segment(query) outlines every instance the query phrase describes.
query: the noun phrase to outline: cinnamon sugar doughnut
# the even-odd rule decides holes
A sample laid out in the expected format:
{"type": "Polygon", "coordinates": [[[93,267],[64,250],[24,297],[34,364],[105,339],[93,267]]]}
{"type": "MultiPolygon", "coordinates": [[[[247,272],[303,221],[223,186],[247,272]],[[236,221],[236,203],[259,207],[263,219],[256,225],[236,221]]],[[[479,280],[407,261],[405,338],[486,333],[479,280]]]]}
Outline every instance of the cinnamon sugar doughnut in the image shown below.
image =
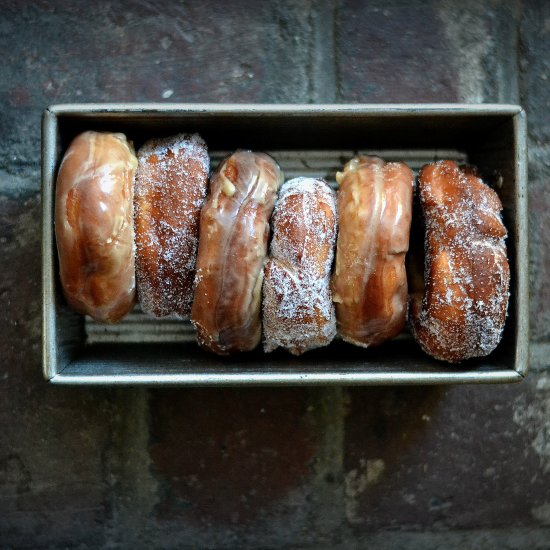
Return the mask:
{"type": "Polygon", "coordinates": [[[155,317],[174,315],[185,319],[190,315],[198,240],[200,210],[204,202],[208,183],[209,161],[206,145],[198,134],[190,135],[180,134],[169,138],[149,140],[139,149],[134,202],[136,241],[136,268],[138,296],[143,311],[155,317]]]}
{"type": "Polygon", "coordinates": [[[247,151],[238,151],[220,163],[212,178],[210,192],[201,213],[199,247],[195,280],[196,284],[191,318],[197,330],[198,343],[206,349],[222,355],[237,351],[248,351],[256,347],[261,339],[260,303],[264,264],[269,234],[269,219],[273,209],[277,191],[282,181],[282,173],[276,162],[266,154],[247,151]]]}
{"type": "Polygon", "coordinates": [[[269,352],[280,346],[297,355],[311,349],[327,345],[336,335],[335,313],[329,285],[336,233],[336,213],[335,194],[323,180],[308,178],[295,178],[283,184],[275,208],[272,220],[273,236],[270,247],[270,256],[264,269],[263,307],[264,351],[269,352]]]}
{"type": "Polygon", "coordinates": [[[407,281],[405,269],[405,254],[408,249],[412,211],[413,175],[410,169],[402,162],[387,163],[376,157],[358,156],[347,163],[342,173],[337,174],[339,189],[337,194],[339,221],[335,270],[332,280],[333,299],[335,303],[338,331],[345,341],[364,347],[379,344],[397,335],[402,329],[405,323],[407,305],[407,281]]]}
{"type": "Polygon", "coordinates": [[[58,251],[61,283],[66,300],[73,309],[80,313],[89,315],[99,322],[112,323],[119,321],[133,307],[135,296],[133,210],[132,205],[134,176],[137,164],[133,148],[124,135],[117,133],[101,133],[88,131],[79,135],[72,141],[63,158],[57,179],[55,209],[55,229],[58,251]]]}
{"type": "Polygon", "coordinates": [[[504,326],[508,304],[510,275],[505,244],[506,231],[501,218],[502,205],[496,193],[490,188],[470,169],[461,169],[454,161],[440,161],[423,166],[419,176],[419,195],[426,226],[425,289],[424,294],[417,292],[411,298],[410,318],[413,334],[425,352],[436,358],[455,363],[473,357],[486,356],[497,346],[504,326]]]}

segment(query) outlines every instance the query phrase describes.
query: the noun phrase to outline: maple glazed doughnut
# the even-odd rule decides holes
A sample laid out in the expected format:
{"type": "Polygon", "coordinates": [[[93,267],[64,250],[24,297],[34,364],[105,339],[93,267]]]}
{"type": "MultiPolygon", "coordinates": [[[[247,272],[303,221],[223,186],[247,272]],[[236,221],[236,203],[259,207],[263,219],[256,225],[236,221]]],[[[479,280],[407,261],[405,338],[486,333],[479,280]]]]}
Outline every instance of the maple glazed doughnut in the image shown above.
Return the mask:
{"type": "Polygon", "coordinates": [[[183,318],[190,316],[198,241],[200,211],[203,205],[208,183],[209,161],[206,145],[198,134],[190,135],[180,134],[172,137],[147,141],[139,150],[134,200],[135,217],[136,269],[138,297],[143,311],[155,317],[173,315],[183,318]]]}
{"type": "Polygon", "coordinates": [[[408,249],[412,210],[412,200],[414,177],[410,169],[402,162],[386,162],[376,157],[358,156],[347,163],[342,173],[336,174],[339,187],[337,195],[339,222],[335,268],[332,283],[333,299],[335,303],[338,332],[345,341],[364,347],[379,344],[397,335],[405,325],[407,305],[407,281],[405,267],[405,255],[408,249]]]}
{"type": "Polygon", "coordinates": [[[311,349],[329,344],[336,334],[335,314],[330,289],[330,273],[334,252],[337,220],[335,194],[323,180],[308,178],[295,178],[283,184],[276,203],[272,220],[273,235],[270,247],[270,256],[264,269],[263,305],[264,351],[269,352],[280,346],[297,355],[311,349]]]}
{"type": "Polygon", "coordinates": [[[235,351],[246,351],[254,349],[261,341],[261,320],[260,313],[263,272],[269,234],[269,222],[278,189],[284,177],[277,163],[266,154],[247,151],[237,151],[222,162],[212,177],[210,191],[201,213],[199,245],[191,319],[197,330],[197,340],[202,347],[218,354],[225,355],[235,351]]]}
{"type": "Polygon", "coordinates": [[[135,296],[133,208],[132,203],[134,178],[137,162],[133,147],[121,133],[101,133],[88,131],[79,135],[72,141],[63,158],[57,178],[55,208],[55,230],[58,250],[61,284],[68,304],[77,312],[89,315],[99,322],[112,323],[120,320],[133,307],[135,296]]]}
{"type": "Polygon", "coordinates": [[[507,234],[500,215],[502,206],[497,194],[480,179],[471,168],[461,169],[454,161],[440,161],[424,166],[420,172],[418,186],[421,205],[426,225],[425,250],[424,292],[416,292],[411,296],[410,318],[413,334],[425,352],[438,359],[454,362],[487,355],[495,348],[500,340],[505,321],[508,303],[510,275],[504,240],[507,234]]]}

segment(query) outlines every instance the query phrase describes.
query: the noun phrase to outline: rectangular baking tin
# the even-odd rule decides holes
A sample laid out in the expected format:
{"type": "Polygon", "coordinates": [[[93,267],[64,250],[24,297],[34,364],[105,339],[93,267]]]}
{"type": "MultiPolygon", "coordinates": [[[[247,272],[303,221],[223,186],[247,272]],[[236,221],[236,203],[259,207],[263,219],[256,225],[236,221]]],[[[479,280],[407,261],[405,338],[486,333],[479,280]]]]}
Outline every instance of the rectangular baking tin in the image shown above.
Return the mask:
{"type": "MultiPolygon", "coordinates": [[[[464,105],[458,104],[394,105],[238,105],[191,104],[87,104],[51,106],[43,115],[42,138],[43,246],[43,369],[45,378],[55,384],[236,385],[319,385],[323,384],[366,385],[474,383],[502,383],[519,381],[525,376],[528,366],[528,265],[526,175],[526,124],[523,109],[513,105],[464,105]],[[424,354],[407,333],[379,347],[366,350],[335,341],[328,347],[295,358],[281,351],[266,355],[259,351],[228,358],[218,358],[200,350],[190,337],[160,343],[148,342],[136,332],[133,343],[120,335],[131,334],[139,314],[131,316],[105,341],[91,337],[99,331],[65,305],[59,282],[53,222],[55,179],[62,154],[75,135],[89,129],[125,132],[138,147],[145,139],[182,132],[200,132],[212,151],[229,151],[239,148],[270,151],[274,156],[295,154],[318,159],[341,151],[342,163],[355,151],[369,153],[375,151],[384,156],[422,157],[421,151],[431,151],[432,158],[444,158],[447,151],[461,152],[499,193],[504,206],[504,219],[509,233],[507,243],[511,269],[511,292],[508,316],[501,344],[490,356],[458,366],[435,361],[424,354]]],[[[142,334],[161,332],[169,325],[149,321],[142,334]]],[[[310,168],[307,159],[303,164],[305,173],[310,168]]]]}

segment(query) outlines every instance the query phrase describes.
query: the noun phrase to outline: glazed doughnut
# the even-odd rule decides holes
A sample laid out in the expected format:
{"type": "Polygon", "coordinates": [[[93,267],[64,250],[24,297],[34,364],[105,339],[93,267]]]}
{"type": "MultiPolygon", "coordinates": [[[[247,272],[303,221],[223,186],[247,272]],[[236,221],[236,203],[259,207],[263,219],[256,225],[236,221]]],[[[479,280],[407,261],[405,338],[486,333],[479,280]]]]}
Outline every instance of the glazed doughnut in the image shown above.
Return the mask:
{"type": "Polygon", "coordinates": [[[339,221],[335,270],[332,280],[333,299],[335,303],[338,332],[345,341],[364,347],[379,344],[397,335],[405,325],[407,304],[407,283],[405,267],[405,255],[408,249],[412,210],[412,200],[414,177],[410,169],[402,162],[387,163],[376,157],[358,156],[347,163],[342,173],[337,174],[339,189],[337,194],[339,221]]]}
{"type": "Polygon", "coordinates": [[[334,191],[322,180],[310,178],[295,178],[283,184],[276,203],[272,220],[272,238],[269,257],[264,270],[263,307],[264,349],[267,353],[281,346],[297,356],[310,349],[327,345],[334,338],[336,331],[335,313],[329,286],[336,234],[337,217],[334,191]]]}
{"type": "Polygon", "coordinates": [[[497,194],[478,177],[472,169],[461,169],[454,161],[440,161],[423,166],[419,176],[419,196],[426,226],[424,292],[415,292],[411,298],[410,317],[413,334],[425,352],[436,358],[455,363],[469,358],[487,355],[497,346],[504,326],[508,304],[510,275],[504,240],[507,234],[500,215],[502,206],[497,194]]]}
{"type": "Polygon", "coordinates": [[[221,163],[212,178],[210,192],[201,213],[199,245],[194,297],[191,318],[197,330],[198,343],[204,348],[222,355],[237,351],[248,351],[256,347],[261,339],[260,303],[264,264],[269,234],[269,222],[278,189],[284,177],[276,162],[266,154],[243,151],[237,151],[221,163]]]}
{"type": "Polygon", "coordinates": [[[132,204],[134,178],[137,162],[132,146],[123,134],[113,133],[83,132],[74,139],[65,154],[60,167],[56,185],[55,226],[62,287],[68,304],[79,313],[86,314],[101,322],[113,323],[121,319],[133,306],[135,298],[133,209],[132,204]]]}
{"type": "Polygon", "coordinates": [[[180,134],[169,138],[149,140],[139,149],[134,201],[136,256],[136,269],[138,298],[144,312],[156,317],[171,315],[183,318],[190,316],[198,241],[200,211],[203,205],[208,183],[209,159],[205,143],[197,134],[191,135],[180,134]]]}

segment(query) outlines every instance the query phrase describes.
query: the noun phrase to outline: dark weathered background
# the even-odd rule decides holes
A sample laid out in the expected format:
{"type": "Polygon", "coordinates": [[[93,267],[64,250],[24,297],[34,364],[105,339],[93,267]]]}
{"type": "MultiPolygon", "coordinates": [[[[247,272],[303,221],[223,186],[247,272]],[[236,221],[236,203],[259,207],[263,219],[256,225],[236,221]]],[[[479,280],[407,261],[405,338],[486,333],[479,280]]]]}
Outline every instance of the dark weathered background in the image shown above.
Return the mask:
{"type": "Polygon", "coordinates": [[[415,2],[393,0],[318,2],[312,0],[164,2],[140,0],[117,2],[9,2],[0,0],[0,358],[0,547],[180,547],[349,548],[372,544],[379,548],[550,548],[550,232],[548,228],[550,164],[550,2],[530,0],[415,2]],[[529,121],[532,373],[521,385],[491,387],[171,390],[53,388],[41,379],[40,324],[40,113],[49,103],[89,101],[340,102],[514,102],[525,106],[529,121]]]}

